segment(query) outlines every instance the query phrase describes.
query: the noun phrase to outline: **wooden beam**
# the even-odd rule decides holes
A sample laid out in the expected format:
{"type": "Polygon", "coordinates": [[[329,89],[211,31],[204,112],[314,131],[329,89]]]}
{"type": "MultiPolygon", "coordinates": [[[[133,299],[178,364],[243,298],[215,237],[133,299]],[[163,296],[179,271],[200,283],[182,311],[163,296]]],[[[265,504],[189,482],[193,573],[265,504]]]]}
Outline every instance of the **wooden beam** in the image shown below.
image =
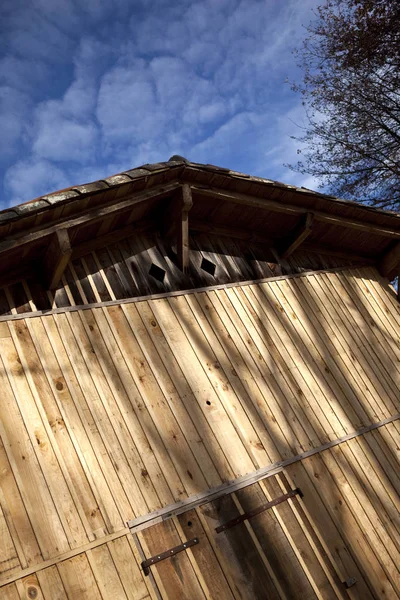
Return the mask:
{"type": "Polygon", "coordinates": [[[177,239],[177,253],[178,263],[183,273],[186,273],[189,268],[189,217],[188,213],[192,207],[193,203],[191,190],[189,184],[183,184],[181,190],[181,209],[179,212],[176,223],[177,239]]]}
{"type": "Polygon", "coordinates": [[[211,223],[212,222],[198,220],[191,218],[189,226],[190,230],[195,231],[208,233],[214,235],[238,239],[264,246],[271,247],[273,244],[272,240],[268,239],[263,235],[253,231],[239,228],[222,226],[211,223]]]}
{"type": "Polygon", "coordinates": [[[340,251],[333,247],[321,245],[316,243],[312,244],[305,242],[302,246],[302,251],[334,257],[340,259],[355,261],[364,265],[371,265],[376,266],[377,261],[373,258],[360,254],[356,254],[352,252],[340,251]]]}
{"type": "Polygon", "coordinates": [[[212,286],[207,286],[196,288],[191,288],[156,294],[140,296],[86,304],[68,306],[52,309],[48,309],[23,313],[0,315],[0,322],[20,320],[70,312],[89,310],[125,304],[132,304],[140,302],[200,293],[215,290],[225,290],[229,288],[240,287],[283,280],[287,280],[318,275],[326,273],[335,273],[345,271],[351,272],[352,269],[359,269],[370,264],[353,266],[335,267],[330,269],[318,270],[310,270],[288,275],[280,275],[259,279],[228,283],[224,283],[212,286]]]}
{"type": "MultiPolygon", "coordinates": [[[[299,206],[289,204],[264,198],[256,198],[252,196],[240,193],[229,191],[223,191],[213,188],[205,188],[195,185],[191,186],[193,195],[211,197],[217,200],[231,202],[256,208],[263,209],[274,212],[280,212],[285,214],[298,215],[307,214],[310,209],[299,206]]],[[[313,210],[314,218],[317,221],[329,224],[363,231],[382,236],[396,239],[400,239],[400,219],[399,222],[399,231],[394,229],[350,219],[345,218],[320,211],[313,210]]]]}
{"type": "Polygon", "coordinates": [[[314,219],[314,215],[311,213],[307,213],[305,216],[301,217],[301,221],[296,228],[294,232],[286,243],[281,249],[281,258],[285,259],[289,257],[307,238],[311,233],[314,219]]]}
{"type": "Polygon", "coordinates": [[[148,200],[165,197],[177,190],[182,186],[176,182],[169,184],[155,187],[151,189],[130,196],[126,199],[111,205],[106,205],[96,209],[86,211],[76,216],[66,220],[62,219],[44,228],[38,228],[33,230],[29,233],[5,239],[0,242],[0,256],[11,249],[42,239],[53,234],[61,229],[70,229],[77,226],[95,222],[104,218],[110,215],[127,211],[135,205],[148,200]]]}
{"type": "Polygon", "coordinates": [[[79,258],[97,249],[120,241],[136,233],[143,232],[151,228],[153,224],[151,220],[144,218],[127,226],[110,232],[82,243],[73,247],[72,252],[72,259],[79,258]]]}
{"type": "Polygon", "coordinates": [[[381,274],[391,280],[395,277],[399,269],[400,265],[400,242],[397,242],[392,246],[382,259],[379,265],[379,270],[381,274]]]}
{"type": "Polygon", "coordinates": [[[132,534],[148,528],[155,524],[177,516],[204,504],[207,504],[218,498],[229,495],[252,484],[275,475],[283,471],[286,467],[328,450],[351,440],[362,436],[381,427],[394,422],[400,419],[400,412],[381,421],[371,424],[338,438],[294,456],[287,459],[276,462],[240,477],[235,480],[229,482],[191,496],[174,504],[168,505],[147,514],[128,521],[127,524],[132,534]]]}
{"type": "MultiPolygon", "coordinates": [[[[266,247],[274,251],[278,242],[267,238],[261,234],[250,230],[232,227],[227,227],[216,225],[212,223],[191,218],[189,228],[192,231],[206,232],[205,233],[237,239],[253,243],[257,245],[266,247]]],[[[376,265],[376,260],[369,257],[351,252],[339,251],[335,248],[324,246],[316,243],[312,244],[305,242],[302,246],[306,251],[314,253],[328,255],[333,257],[356,261],[364,264],[376,265]]],[[[279,257],[277,256],[277,262],[279,257]]]]}
{"type": "Polygon", "coordinates": [[[56,288],[72,255],[72,249],[70,243],[68,232],[66,229],[60,229],[54,233],[48,246],[43,263],[45,283],[47,289],[52,290],[56,288]]]}

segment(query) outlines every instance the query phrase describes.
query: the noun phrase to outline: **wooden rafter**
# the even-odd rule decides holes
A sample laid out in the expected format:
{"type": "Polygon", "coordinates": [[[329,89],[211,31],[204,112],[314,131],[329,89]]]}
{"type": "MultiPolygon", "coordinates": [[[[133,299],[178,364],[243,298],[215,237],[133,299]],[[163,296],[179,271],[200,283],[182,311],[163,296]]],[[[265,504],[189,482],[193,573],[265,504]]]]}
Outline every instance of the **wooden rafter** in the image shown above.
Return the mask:
{"type": "Polygon", "coordinates": [[[61,229],[69,229],[101,220],[113,214],[121,213],[127,211],[135,205],[144,201],[164,197],[169,195],[180,188],[180,184],[174,183],[156,187],[136,194],[128,198],[117,203],[90,210],[66,220],[62,219],[58,222],[46,227],[37,229],[26,234],[6,239],[0,242],[0,256],[11,249],[42,239],[53,234],[61,229]]]}
{"type": "Polygon", "coordinates": [[[177,254],[178,262],[182,272],[187,273],[189,266],[189,216],[188,214],[193,204],[191,190],[189,184],[183,184],[181,192],[181,209],[178,214],[176,223],[177,239],[177,254]]]}
{"type": "Polygon", "coordinates": [[[54,233],[48,246],[43,262],[45,282],[47,289],[52,290],[56,288],[72,255],[72,250],[67,229],[60,229],[54,233]]]}
{"type": "Polygon", "coordinates": [[[143,232],[151,228],[153,224],[151,220],[146,218],[143,218],[136,222],[130,224],[126,226],[89,240],[73,246],[73,251],[72,258],[75,259],[95,250],[111,244],[114,244],[134,234],[143,232]]]}
{"type": "Polygon", "coordinates": [[[381,261],[379,266],[379,270],[382,275],[387,278],[392,279],[396,276],[399,270],[400,266],[400,242],[396,242],[385,255],[381,261]]]}
{"type": "Polygon", "coordinates": [[[190,223],[190,230],[207,233],[220,236],[238,239],[245,241],[252,242],[256,244],[271,247],[273,242],[265,236],[259,233],[244,229],[234,227],[230,227],[214,224],[208,221],[203,221],[191,218],[190,223]]]}
{"type": "MultiPolygon", "coordinates": [[[[206,188],[192,185],[192,192],[194,196],[205,196],[214,198],[216,200],[224,201],[266,210],[274,212],[280,212],[284,214],[297,215],[304,215],[311,211],[307,208],[296,205],[292,205],[277,201],[264,198],[260,198],[236,192],[228,191],[222,191],[216,188],[206,188]]],[[[372,233],[386,237],[400,239],[400,231],[385,227],[342,217],[320,211],[313,210],[314,219],[324,223],[372,233]]]]}
{"type": "MultiPolygon", "coordinates": [[[[270,248],[273,252],[278,241],[269,239],[262,234],[246,229],[216,225],[207,221],[203,221],[191,218],[190,221],[190,231],[196,231],[203,232],[215,235],[237,239],[253,243],[259,246],[264,246],[270,248]]],[[[302,243],[302,247],[309,252],[333,256],[337,258],[346,259],[351,259],[364,264],[376,264],[376,260],[366,256],[349,251],[339,251],[335,248],[327,247],[317,243],[310,244],[307,241],[302,243]]],[[[279,258],[277,253],[276,259],[278,262],[279,258]]]]}
{"type": "Polygon", "coordinates": [[[280,254],[282,259],[288,258],[307,238],[311,234],[313,225],[314,217],[313,213],[307,213],[306,215],[301,217],[300,222],[293,233],[282,247],[280,254]]]}

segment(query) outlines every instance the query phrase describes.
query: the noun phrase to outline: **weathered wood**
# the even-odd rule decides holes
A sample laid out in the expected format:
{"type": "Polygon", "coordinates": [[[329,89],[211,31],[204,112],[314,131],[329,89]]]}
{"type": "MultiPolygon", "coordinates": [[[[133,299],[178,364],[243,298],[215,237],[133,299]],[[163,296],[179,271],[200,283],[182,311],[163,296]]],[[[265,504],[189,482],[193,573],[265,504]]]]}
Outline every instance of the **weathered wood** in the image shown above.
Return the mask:
{"type": "Polygon", "coordinates": [[[106,544],[127,536],[130,535],[128,528],[124,528],[119,531],[112,534],[109,534],[96,540],[62,554],[57,555],[57,556],[37,564],[31,567],[24,569],[19,572],[0,580],[0,589],[5,586],[21,578],[26,577],[34,573],[39,573],[44,570],[68,559],[70,559],[89,550],[96,548],[101,545],[106,544]]]}
{"type": "Polygon", "coordinates": [[[207,222],[192,218],[191,217],[189,226],[190,230],[213,234],[219,236],[244,240],[245,241],[253,242],[260,245],[269,247],[273,245],[273,242],[261,234],[250,230],[243,229],[239,227],[229,227],[215,224],[211,222],[207,222]]]}
{"type": "Polygon", "coordinates": [[[167,506],[142,517],[137,518],[127,522],[128,526],[132,532],[140,531],[170,517],[179,515],[198,506],[223,496],[228,495],[263,479],[273,476],[282,471],[289,466],[341,444],[400,419],[400,413],[382,421],[348,434],[342,437],[307,451],[301,454],[282,461],[277,462],[238,479],[205,492],[189,498],[176,504],[167,506]]]}
{"type": "Polygon", "coordinates": [[[400,262],[400,242],[392,245],[390,249],[385,255],[381,261],[379,265],[379,270],[382,276],[389,278],[390,280],[394,278],[399,270],[400,262]]]}
{"type": "MultiPolygon", "coordinates": [[[[236,192],[222,191],[217,188],[201,187],[196,185],[192,185],[192,193],[196,196],[204,196],[211,197],[217,200],[232,202],[234,203],[286,214],[295,215],[301,215],[309,213],[309,209],[301,206],[297,206],[267,199],[259,199],[252,196],[236,192]]],[[[392,229],[375,225],[360,221],[339,217],[317,210],[313,210],[315,220],[329,224],[372,233],[390,238],[400,239],[400,232],[392,229]]]]}
{"type": "Polygon", "coordinates": [[[68,231],[65,229],[58,229],[53,235],[47,249],[43,262],[44,275],[46,288],[53,291],[58,285],[59,282],[72,255],[72,250],[69,238],[68,231]]]}
{"type": "MultiPolygon", "coordinates": [[[[153,518],[175,525],[177,542],[188,538],[195,527],[203,541],[188,552],[185,566],[172,562],[170,595],[175,595],[189,568],[192,595],[230,597],[260,598],[266,585],[282,599],[299,593],[306,598],[396,598],[400,593],[399,453],[400,315],[397,301],[383,278],[372,268],[337,269],[236,284],[131,300],[118,300],[106,269],[112,269],[113,256],[102,262],[96,252],[66,271],[62,288],[72,310],[0,325],[1,371],[4,412],[0,425],[0,527],[4,533],[3,566],[13,569],[0,575],[5,594],[26,594],[26,581],[38,582],[38,596],[83,600],[106,596],[132,600],[156,597],[137,567],[140,561],[124,522],[138,517],[137,528],[147,530],[153,518]],[[276,497],[295,487],[301,487],[304,499],[291,499],[243,526],[242,531],[220,542],[215,531],[226,511],[235,516],[276,497]],[[211,499],[218,504],[207,514],[198,507],[211,499]],[[354,576],[358,583],[347,592],[341,583],[354,576]],[[76,304],[93,299],[96,305],[81,309],[76,304]],[[228,489],[232,492],[230,508],[223,508],[228,489]],[[234,586],[239,572],[247,577],[234,586]],[[254,494],[247,489],[257,480],[254,494]]],[[[231,257],[218,263],[232,277],[236,270],[248,273],[233,245],[225,243],[219,248],[231,257]]],[[[156,257],[152,240],[143,235],[136,249],[148,253],[141,274],[156,257]]],[[[21,286],[21,301],[12,305],[16,313],[24,305],[37,306],[28,286],[21,286]]],[[[204,236],[203,252],[213,252],[204,236]]],[[[164,600],[169,584],[159,587],[164,600]]]]}
{"type": "Polygon", "coordinates": [[[63,229],[69,229],[80,225],[97,222],[113,214],[117,214],[129,209],[135,205],[150,199],[155,199],[167,196],[171,194],[181,187],[178,183],[175,183],[166,185],[154,187],[153,189],[130,196],[126,199],[110,205],[87,211],[77,216],[70,219],[65,219],[44,228],[38,228],[27,234],[22,233],[10,239],[6,238],[0,242],[0,255],[12,249],[41,239],[63,229]]]}
{"type": "Polygon", "coordinates": [[[354,267],[338,267],[317,271],[309,270],[299,273],[288,275],[282,275],[248,281],[242,281],[196,288],[135,297],[130,297],[121,299],[68,306],[63,306],[41,311],[35,311],[24,313],[17,313],[16,311],[9,315],[0,315],[0,323],[3,322],[53,314],[61,314],[67,312],[71,312],[109,306],[116,306],[122,304],[127,304],[157,299],[191,294],[195,294],[201,292],[238,287],[272,281],[270,282],[294,278],[305,277],[321,273],[336,272],[343,270],[350,270],[354,267]]]}
{"type": "Polygon", "coordinates": [[[147,230],[152,226],[152,222],[148,219],[141,219],[141,220],[133,223],[127,226],[107,233],[74,246],[72,250],[72,259],[74,260],[87,254],[97,249],[101,249],[105,246],[117,243],[136,233],[141,233],[147,230]]]}
{"type": "Polygon", "coordinates": [[[312,213],[308,213],[303,218],[302,216],[301,221],[289,239],[285,244],[281,246],[280,250],[281,258],[284,259],[288,258],[308,237],[311,234],[313,225],[314,217],[312,213]]]}
{"type": "Polygon", "coordinates": [[[178,216],[176,225],[177,231],[177,253],[179,266],[185,274],[189,268],[189,212],[193,204],[191,189],[188,184],[182,184],[181,210],[178,216]]]}

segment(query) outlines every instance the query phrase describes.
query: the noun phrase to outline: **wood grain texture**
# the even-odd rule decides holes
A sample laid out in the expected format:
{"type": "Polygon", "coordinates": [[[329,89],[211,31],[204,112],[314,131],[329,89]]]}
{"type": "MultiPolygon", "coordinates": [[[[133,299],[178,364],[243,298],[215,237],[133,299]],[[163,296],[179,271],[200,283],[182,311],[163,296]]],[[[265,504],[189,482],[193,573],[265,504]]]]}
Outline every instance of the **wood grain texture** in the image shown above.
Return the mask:
{"type": "MultiPolygon", "coordinates": [[[[30,584],[45,598],[110,598],[141,600],[156,594],[142,575],[137,554],[125,534],[127,521],[314,448],[400,412],[399,306],[394,294],[375,269],[367,267],[250,284],[31,318],[0,325],[0,346],[3,413],[0,425],[0,525],[2,535],[0,578],[9,597],[25,597],[30,584]],[[21,571],[17,585],[9,583],[21,571]]],[[[354,576],[358,583],[347,592],[351,598],[400,597],[399,470],[400,424],[395,421],[288,467],[283,475],[257,485],[256,492],[236,492],[228,509],[218,505],[208,515],[193,507],[191,516],[173,519],[165,544],[184,538],[193,526],[211,547],[192,549],[185,562],[191,596],[213,598],[213,586],[229,599],[248,592],[244,579],[236,591],[231,572],[224,565],[248,551],[247,575],[262,563],[264,571],[257,574],[256,598],[264,585],[270,586],[272,596],[290,598],[297,586],[305,597],[341,598],[343,581],[354,576]],[[303,499],[279,508],[223,545],[214,537],[212,523],[223,514],[237,514],[296,485],[307,491],[303,499]],[[268,549],[268,542],[276,534],[277,551],[291,567],[292,579],[284,579],[276,554],[268,549]],[[216,561],[214,569],[205,573],[206,563],[216,561]]],[[[110,273],[117,274],[116,262],[101,262],[98,255],[86,258],[64,276],[63,290],[70,303],[118,297],[110,273]]],[[[244,270],[240,255],[220,263],[225,273],[244,270]]],[[[144,278],[144,268],[135,271],[127,258],[119,280],[122,291],[127,273],[144,278]]],[[[156,535],[148,539],[148,550],[161,551],[156,535]]],[[[170,577],[178,586],[179,565],[170,577]]],[[[148,244],[146,261],[151,261],[154,248],[148,244]]],[[[211,257],[212,251],[205,244],[199,252],[211,257]]]]}
{"type": "MultiPolygon", "coordinates": [[[[266,278],[281,274],[294,274],[309,269],[318,270],[340,266],[358,265],[361,261],[344,253],[338,257],[333,253],[324,255],[314,250],[292,250],[291,256],[284,260],[274,256],[264,240],[244,240],[232,237],[221,237],[218,233],[188,230],[189,214],[184,205],[179,212],[178,243],[170,245],[144,221],[135,231],[125,226],[119,236],[108,234],[97,239],[89,245],[85,240],[74,248],[71,259],[69,247],[65,248],[65,240],[54,238],[54,244],[49,246],[47,263],[48,279],[54,298],[54,307],[63,307],[101,301],[129,298],[219,284],[266,278]],[[152,264],[166,272],[162,282],[148,273],[152,264]],[[204,258],[216,266],[212,275],[201,267],[204,258]]],[[[0,290],[0,315],[50,309],[52,304],[47,291],[50,287],[32,275],[18,281],[13,281],[0,290]]],[[[60,238],[67,235],[63,230],[58,234],[60,238]]],[[[178,218],[175,213],[173,218],[175,226],[178,218]]]]}

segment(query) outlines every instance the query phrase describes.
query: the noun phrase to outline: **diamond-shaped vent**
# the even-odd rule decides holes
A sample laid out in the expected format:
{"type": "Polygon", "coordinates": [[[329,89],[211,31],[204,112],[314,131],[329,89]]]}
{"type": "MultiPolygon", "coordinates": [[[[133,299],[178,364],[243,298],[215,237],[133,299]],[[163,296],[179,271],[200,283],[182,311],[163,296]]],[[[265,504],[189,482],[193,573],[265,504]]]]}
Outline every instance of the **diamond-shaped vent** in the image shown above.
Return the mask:
{"type": "Polygon", "coordinates": [[[214,263],[203,257],[201,264],[201,269],[213,276],[215,275],[216,266],[214,263]]]}
{"type": "Polygon", "coordinates": [[[150,275],[160,282],[163,283],[165,277],[166,271],[153,263],[152,264],[149,270],[149,275],[150,275]]]}

